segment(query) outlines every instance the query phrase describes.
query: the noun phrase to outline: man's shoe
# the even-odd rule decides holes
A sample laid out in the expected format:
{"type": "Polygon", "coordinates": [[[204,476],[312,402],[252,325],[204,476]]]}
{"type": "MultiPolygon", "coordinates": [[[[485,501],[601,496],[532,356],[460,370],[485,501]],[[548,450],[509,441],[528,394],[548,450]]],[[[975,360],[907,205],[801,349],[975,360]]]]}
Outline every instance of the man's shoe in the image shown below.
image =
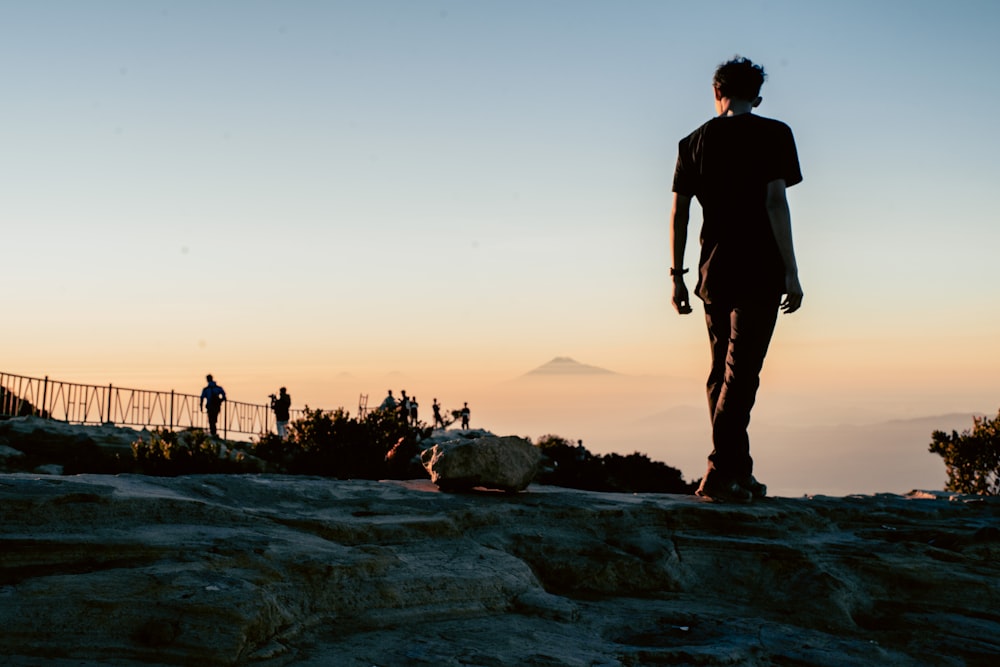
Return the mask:
{"type": "Polygon", "coordinates": [[[765,484],[761,483],[751,474],[750,476],[739,481],[740,486],[741,486],[752,494],[754,499],[767,497],[767,487],[765,484]]]}
{"type": "Polygon", "coordinates": [[[720,483],[707,483],[704,479],[696,492],[696,496],[717,502],[750,503],[754,496],[751,491],[745,488],[735,481],[720,483]]]}

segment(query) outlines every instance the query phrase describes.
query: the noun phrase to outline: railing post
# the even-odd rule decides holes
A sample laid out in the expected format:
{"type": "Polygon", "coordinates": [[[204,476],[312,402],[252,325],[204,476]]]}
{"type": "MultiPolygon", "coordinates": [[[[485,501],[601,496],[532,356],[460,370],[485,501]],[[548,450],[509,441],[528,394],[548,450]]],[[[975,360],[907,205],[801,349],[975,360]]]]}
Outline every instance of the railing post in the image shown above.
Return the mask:
{"type": "Polygon", "coordinates": [[[113,390],[111,382],[108,386],[107,411],[107,415],[106,422],[115,422],[111,417],[112,401],[112,392],[113,390]]]}
{"type": "Polygon", "coordinates": [[[228,439],[228,400],[224,400],[222,405],[223,411],[223,439],[228,439]]]}
{"type": "Polygon", "coordinates": [[[172,388],[170,395],[170,416],[169,418],[170,424],[169,424],[171,432],[173,430],[174,412],[174,398],[175,392],[172,388]]]}
{"type": "Polygon", "coordinates": [[[48,376],[46,375],[43,382],[43,397],[41,410],[43,419],[45,417],[47,396],[47,392],[48,376]]]}

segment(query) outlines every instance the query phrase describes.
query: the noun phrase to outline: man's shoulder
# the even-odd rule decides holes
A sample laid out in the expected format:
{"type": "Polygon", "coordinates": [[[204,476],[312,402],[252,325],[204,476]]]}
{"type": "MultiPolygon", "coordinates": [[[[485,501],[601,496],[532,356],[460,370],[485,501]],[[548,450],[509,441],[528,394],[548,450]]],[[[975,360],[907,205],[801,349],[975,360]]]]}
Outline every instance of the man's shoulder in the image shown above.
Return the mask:
{"type": "Polygon", "coordinates": [[[765,126],[774,131],[778,131],[791,132],[791,129],[789,125],[783,121],[769,117],[761,116],[754,114],[748,114],[753,118],[754,118],[759,125],[765,126]]]}
{"type": "Polygon", "coordinates": [[[680,144],[688,144],[696,140],[707,131],[709,127],[717,118],[713,117],[703,123],[680,140],[680,144]]]}
{"type": "Polygon", "coordinates": [[[718,125],[734,121],[739,122],[755,123],[761,125],[769,125],[775,127],[791,128],[786,122],[774,118],[753,113],[747,113],[734,116],[715,116],[707,120],[692,131],[681,140],[688,140],[706,132],[718,125]]]}

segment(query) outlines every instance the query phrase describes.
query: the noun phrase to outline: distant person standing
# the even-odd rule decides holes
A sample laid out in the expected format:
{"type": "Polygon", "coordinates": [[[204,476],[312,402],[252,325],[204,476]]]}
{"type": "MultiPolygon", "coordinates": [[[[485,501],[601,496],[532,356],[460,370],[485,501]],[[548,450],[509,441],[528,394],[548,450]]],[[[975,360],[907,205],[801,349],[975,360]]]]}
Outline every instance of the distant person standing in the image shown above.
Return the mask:
{"type": "Polygon", "coordinates": [[[397,404],[396,400],[393,396],[391,388],[389,389],[387,395],[384,399],[380,405],[380,409],[392,411],[396,411],[397,404]]]}
{"type": "Polygon", "coordinates": [[[398,417],[404,422],[408,422],[410,403],[410,399],[407,394],[405,389],[401,391],[401,396],[398,403],[398,417]]]}
{"type": "Polygon", "coordinates": [[[418,409],[419,405],[417,399],[418,398],[414,396],[409,399],[409,405],[408,414],[410,423],[414,426],[416,426],[418,422],[418,409]]]}
{"type": "Polygon", "coordinates": [[[280,387],[278,396],[270,395],[272,409],[275,413],[277,432],[278,436],[282,439],[286,438],[287,430],[287,426],[290,416],[290,410],[291,398],[285,387],[280,387]]]}
{"type": "Polygon", "coordinates": [[[469,429],[469,421],[471,412],[466,401],[463,408],[460,413],[461,417],[461,423],[463,429],[469,429]]]}
{"type": "Polygon", "coordinates": [[[206,376],[207,385],[202,391],[200,396],[199,407],[207,412],[207,414],[211,436],[217,437],[217,421],[223,403],[226,399],[226,395],[224,389],[215,382],[212,375],[210,374],[206,376]]]}
{"type": "Polygon", "coordinates": [[[441,407],[436,398],[434,398],[432,407],[434,420],[434,427],[443,429],[445,428],[445,424],[441,414],[441,407]]]}
{"type": "Polygon", "coordinates": [[[712,78],[716,116],[680,141],[674,177],[671,222],[673,305],[680,315],[692,313],[683,268],[691,199],[697,197],[703,213],[698,279],[695,292],[703,302],[713,361],[706,386],[714,446],[697,495],[724,501],[746,502],[766,494],[766,487],[754,478],[747,430],[759,383],[759,376],[779,312],[792,313],[799,309],[803,298],[792,241],[791,221],[785,190],[803,180],[791,128],[779,121],[754,115],[751,110],[761,103],[759,92],[766,76],[762,67],[742,57],[720,65],[712,78]]]}

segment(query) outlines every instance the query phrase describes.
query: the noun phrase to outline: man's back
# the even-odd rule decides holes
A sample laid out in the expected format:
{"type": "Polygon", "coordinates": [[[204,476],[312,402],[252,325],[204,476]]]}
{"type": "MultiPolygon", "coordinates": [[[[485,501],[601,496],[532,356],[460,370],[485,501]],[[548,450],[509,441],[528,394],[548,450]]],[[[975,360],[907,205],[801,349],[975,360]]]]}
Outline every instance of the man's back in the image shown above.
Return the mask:
{"type": "Polygon", "coordinates": [[[802,181],[792,131],[782,122],[746,113],[713,118],[680,141],[674,184],[675,192],[697,198],[703,209],[699,282],[695,291],[706,303],[737,300],[762,294],[781,293],[784,287],[785,268],[773,234],[766,206],[767,184],[781,178],[788,187],[802,181]]]}
{"type": "Polygon", "coordinates": [[[210,382],[202,391],[201,397],[206,403],[207,410],[213,411],[219,409],[225,397],[225,393],[223,389],[214,382],[210,382]]]}

